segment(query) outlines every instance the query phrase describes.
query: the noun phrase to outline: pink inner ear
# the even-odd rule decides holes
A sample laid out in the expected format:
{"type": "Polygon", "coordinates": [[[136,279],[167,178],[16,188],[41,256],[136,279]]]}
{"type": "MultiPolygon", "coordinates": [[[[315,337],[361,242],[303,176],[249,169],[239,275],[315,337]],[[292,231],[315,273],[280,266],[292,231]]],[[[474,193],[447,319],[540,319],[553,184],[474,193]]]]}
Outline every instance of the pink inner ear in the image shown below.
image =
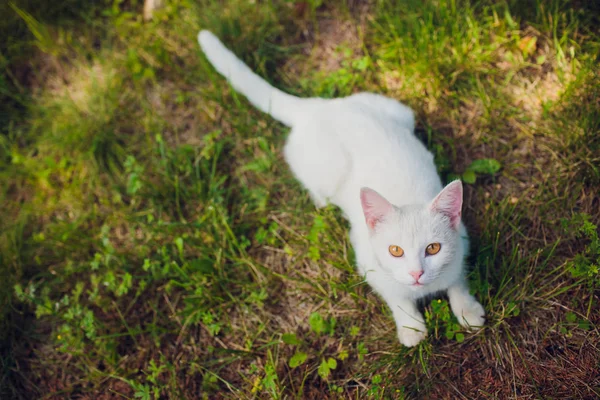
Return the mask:
{"type": "Polygon", "coordinates": [[[460,222],[463,197],[463,190],[461,181],[457,180],[450,183],[440,192],[432,202],[430,207],[432,211],[440,213],[448,217],[453,228],[457,228],[460,222]]]}
{"type": "Polygon", "coordinates": [[[387,214],[392,211],[393,207],[387,200],[374,190],[367,188],[362,188],[360,195],[362,207],[367,225],[373,230],[377,224],[382,221],[387,214]]]}

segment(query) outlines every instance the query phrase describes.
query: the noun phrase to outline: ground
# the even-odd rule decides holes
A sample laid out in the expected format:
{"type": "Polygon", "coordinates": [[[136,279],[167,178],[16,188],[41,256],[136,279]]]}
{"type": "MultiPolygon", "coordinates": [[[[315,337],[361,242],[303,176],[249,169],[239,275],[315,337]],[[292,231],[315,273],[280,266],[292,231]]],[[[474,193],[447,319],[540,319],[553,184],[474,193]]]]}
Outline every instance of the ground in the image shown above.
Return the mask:
{"type": "Polygon", "coordinates": [[[487,398],[600,398],[600,238],[600,134],[599,6],[593,2],[573,1],[318,1],[169,0],[146,23],[141,0],[90,1],[62,0],[41,5],[31,0],[0,4],[2,41],[0,45],[0,272],[3,278],[0,293],[0,397],[21,399],[222,398],[487,398]],[[195,39],[199,29],[210,29],[262,76],[285,91],[302,96],[336,97],[367,90],[395,98],[415,108],[418,135],[434,154],[443,180],[461,178],[465,184],[464,219],[472,239],[469,284],[487,311],[486,327],[477,333],[462,331],[443,296],[423,302],[429,336],[418,347],[406,348],[398,343],[391,313],[356,272],[346,222],[336,207],[316,209],[284,163],[281,150],[288,130],[235,94],[202,56],[195,39]]]}

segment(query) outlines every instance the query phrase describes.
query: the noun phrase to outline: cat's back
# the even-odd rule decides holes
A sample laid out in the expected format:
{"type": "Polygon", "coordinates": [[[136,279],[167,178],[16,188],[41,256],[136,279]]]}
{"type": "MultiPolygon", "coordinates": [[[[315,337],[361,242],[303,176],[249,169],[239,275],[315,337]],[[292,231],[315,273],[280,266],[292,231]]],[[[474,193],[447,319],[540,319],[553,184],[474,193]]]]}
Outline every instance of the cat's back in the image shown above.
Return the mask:
{"type": "Polygon", "coordinates": [[[368,112],[370,117],[373,113],[384,118],[393,120],[410,131],[414,131],[415,125],[414,113],[412,109],[396,100],[382,95],[368,92],[361,92],[343,99],[350,108],[359,110],[364,112],[368,112]]]}
{"type": "Polygon", "coordinates": [[[350,97],[327,100],[323,99],[311,99],[299,115],[286,143],[284,154],[294,173],[317,198],[327,199],[342,208],[348,216],[361,215],[359,196],[360,187],[369,187],[386,196],[396,205],[413,204],[430,201],[441,188],[441,183],[433,160],[433,156],[414,134],[414,116],[411,109],[392,99],[369,93],[361,93],[350,97]]]}
{"type": "Polygon", "coordinates": [[[319,120],[329,126],[328,131],[337,136],[341,144],[352,157],[355,163],[370,163],[375,161],[379,164],[387,161],[398,166],[418,164],[421,168],[433,166],[433,156],[414,134],[414,113],[409,107],[393,99],[381,95],[370,93],[361,93],[333,101],[331,109],[323,108],[319,120]]]}
{"type": "Polygon", "coordinates": [[[410,108],[393,99],[380,95],[369,93],[361,93],[349,97],[335,100],[331,105],[332,109],[323,108],[319,119],[329,125],[327,134],[335,135],[337,141],[347,154],[352,167],[347,182],[349,192],[353,193],[362,186],[370,187],[390,196],[398,205],[416,203],[430,200],[441,188],[441,182],[434,161],[434,156],[414,134],[414,114],[410,108]]]}

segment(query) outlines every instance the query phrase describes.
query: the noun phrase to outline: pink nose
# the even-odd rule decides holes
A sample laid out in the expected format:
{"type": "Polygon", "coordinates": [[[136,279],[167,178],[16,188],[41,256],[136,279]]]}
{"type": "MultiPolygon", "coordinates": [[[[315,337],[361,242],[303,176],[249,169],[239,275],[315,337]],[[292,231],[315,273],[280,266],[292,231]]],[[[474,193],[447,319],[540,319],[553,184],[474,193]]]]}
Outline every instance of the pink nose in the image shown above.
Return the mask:
{"type": "Polygon", "coordinates": [[[414,271],[409,273],[418,283],[419,278],[423,275],[424,271],[414,271]]]}

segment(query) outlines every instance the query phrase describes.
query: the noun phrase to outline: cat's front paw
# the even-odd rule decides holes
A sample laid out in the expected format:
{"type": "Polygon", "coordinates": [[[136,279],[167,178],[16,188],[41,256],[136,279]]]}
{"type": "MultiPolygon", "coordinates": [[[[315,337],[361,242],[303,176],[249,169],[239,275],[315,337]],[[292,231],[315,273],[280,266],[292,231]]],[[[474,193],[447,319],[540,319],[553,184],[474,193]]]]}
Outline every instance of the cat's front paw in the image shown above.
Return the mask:
{"type": "Polygon", "coordinates": [[[455,311],[455,314],[460,324],[464,327],[468,328],[472,330],[478,330],[484,325],[485,321],[485,311],[482,305],[478,301],[473,298],[472,300],[463,304],[460,308],[455,311]]]}
{"type": "Polygon", "coordinates": [[[400,327],[398,331],[398,336],[399,340],[403,345],[408,347],[412,347],[416,345],[421,342],[425,338],[427,334],[425,325],[423,325],[418,328],[406,327],[400,327]]]}

